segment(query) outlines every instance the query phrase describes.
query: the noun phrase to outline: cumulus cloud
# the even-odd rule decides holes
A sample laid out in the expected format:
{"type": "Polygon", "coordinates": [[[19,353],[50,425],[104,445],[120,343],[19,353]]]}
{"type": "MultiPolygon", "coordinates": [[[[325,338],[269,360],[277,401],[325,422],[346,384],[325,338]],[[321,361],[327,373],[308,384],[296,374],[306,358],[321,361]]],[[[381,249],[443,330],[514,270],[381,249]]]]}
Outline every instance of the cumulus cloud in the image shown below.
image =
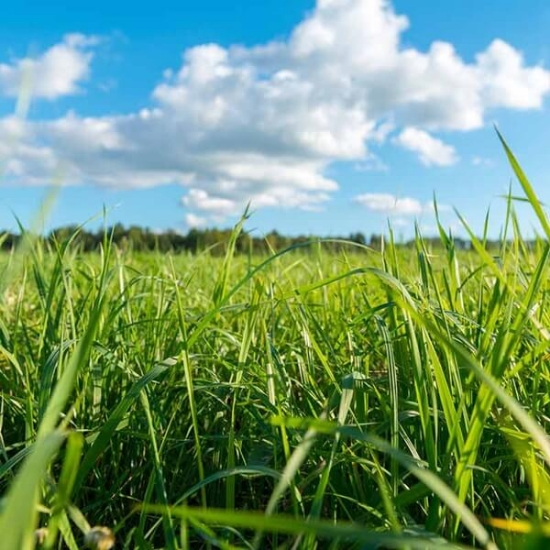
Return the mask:
{"type": "Polygon", "coordinates": [[[8,96],[18,96],[26,87],[30,87],[30,91],[33,97],[52,100],[63,96],[72,95],[80,91],[79,84],[87,79],[90,73],[90,65],[93,55],[91,48],[98,43],[99,38],[76,33],[65,35],[62,42],[54,45],[36,58],[27,57],[22,59],[17,59],[9,63],[0,63],[0,92],[8,96]]]}
{"type": "Polygon", "coordinates": [[[190,208],[199,210],[221,216],[233,213],[235,209],[234,201],[227,199],[214,197],[210,197],[208,193],[201,189],[197,189],[191,188],[187,195],[183,197],[182,201],[184,205],[190,208]]]}
{"type": "Polygon", "coordinates": [[[472,165],[477,166],[490,167],[494,166],[494,162],[492,159],[484,157],[476,156],[475,156],[471,158],[472,165]]]}
{"type": "Polygon", "coordinates": [[[493,41],[487,50],[477,55],[477,65],[483,84],[484,103],[488,106],[505,107],[517,109],[536,109],[542,107],[543,99],[550,89],[549,74],[544,68],[540,67],[525,68],[522,54],[504,41],[498,39],[493,41]]]}
{"type": "Polygon", "coordinates": [[[426,166],[450,166],[459,161],[455,148],[432,136],[428,133],[413,127],[406,127],[394,140],[394,142],[404,148],[417,153],[421,162],[426,166]]]}
{"type": "MultiPolygon", "coordinates": [[[[271,42],[251,47],[202,44],[184,51],[181,66],[166,71],[151,93],[152,104],[140,111],[116,116],[85,117],[70,113],[59,120],[30,122],[14,153],[8,176],[18,181],[34,183],[50,178],[52,165],[62,163],[67,183],[91,182],[101,185],[140,187],[177,182],[185,188],[182,204],[192,215],[211,220],[236,214],[250,201],[254,207],[284,207],[320,210],[338,188],[338,183],[326,175],[329,164],[343,160],[366,168],[374,157],[370,146],[386,142],[393,131],[399,135],[389,142],[416,152],[425,166],[454,164],[459,158],[454,148],[438,139],[437,131],[467,131],[483,126],[488,110],[499,108],[516,109],[539,109],[550,89],[550,73],[541,66],[529,66],[519,50],[497,38],[470,63],[462,59],[451,43],[436,41],[425,52],[402,44],[401,35],[410,23],[405,16],[397,14],[388,0],[318,0],[315,9],[291,31],[288,40],[271,42]]],[[[88,76],[92,53],[90,41],[80,35],[71,35],[33,61],[35,72],[47,76],[36,80],[35,94],[49,99],[73,93],[88,76]]],[[[26,60],[0,65],[0,90],[15,95],[26,60]]],[[[406,199],[396,199],[400,207],[417,214],[419,207],[406,199]]]]}

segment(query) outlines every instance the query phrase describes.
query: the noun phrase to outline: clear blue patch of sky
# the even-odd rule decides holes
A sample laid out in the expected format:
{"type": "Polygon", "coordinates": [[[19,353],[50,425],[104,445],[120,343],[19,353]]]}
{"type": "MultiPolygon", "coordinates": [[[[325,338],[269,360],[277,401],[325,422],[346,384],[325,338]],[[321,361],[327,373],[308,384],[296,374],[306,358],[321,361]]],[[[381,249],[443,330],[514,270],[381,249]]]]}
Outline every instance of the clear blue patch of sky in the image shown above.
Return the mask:
{"type": "Polygon", "coordinates": [[[60,187],[53,191],[45,187],[21,187],[11,186],[3,187],[0,202],[0,227],[12,230],[18,228],[14,213],[26,227],[32,226],[37,218],[43,220],[42,228],[47,231],[60,226],[73,225],[87,222],[87,226],[94,229],[103,225],[105,219],[108,226],[120,222],[127,226],[136,225],[156,230],[171,228],[184,231],[184,211],[180,202],[183,190],[180,185],[168,185],[143,189],[113,189],[87,185],[60,187]],[[55,197],[52,207],[45,212],[45,217],[41,216],[41,205],[47,203],[46,198],[51,195],[55,197]]]}
{"type": "Polygon", "coordinates": [[[442,1],[434,0],[394,0],[393,4],[397,12],[405,15],[409,18],[410,26],[403,36],[404,44],[423,50],[428,49],[433,41],[438,40],[451,42],[466,61],[473,61],[475,54],[486,48],[493,39],[500,38],[514,45],[525,52],[529,61],[534,62],[550,58],[550,44],[548,40],[548,29],[550,25],[550,3],[546,0],[531,0],[524,2],[513,0],[449,0],[442,1]]]}

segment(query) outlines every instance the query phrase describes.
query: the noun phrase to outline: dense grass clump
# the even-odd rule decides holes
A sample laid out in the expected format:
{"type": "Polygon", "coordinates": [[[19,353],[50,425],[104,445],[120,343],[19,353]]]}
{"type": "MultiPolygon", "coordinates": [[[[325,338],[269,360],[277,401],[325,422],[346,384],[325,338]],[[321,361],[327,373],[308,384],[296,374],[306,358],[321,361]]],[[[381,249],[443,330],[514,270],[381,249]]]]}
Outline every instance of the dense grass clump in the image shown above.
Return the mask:
{"type": "Polygon", "coordinates": [[[4,256],[0,308],[0,493],[0,548],[10,550],[33,548],[111,548],[116,537],[116,548],[387,548],[508,547],[543,544],[548,529],[550,443],[546,433],[550,397],[549,225],[532,189],[510,153],[510,159],[546,234],[532,247],[525,247],[511,207],[497,257],[472,235],[472,252],[456,252],[451,237],[440,226],[441,246],[430,248],[418,233],[415,252],[400,250],[389,238],[380,253],[350,242],[348,253],[328,253],[320,241],[262,257],[234,255],[234,245],[243,223],[236,226],[225,257],[153,254],[114,249],[106,235],[101,254],[83,254],[66,240],[45,252],[28,237],[14,254],[4,256]]]}

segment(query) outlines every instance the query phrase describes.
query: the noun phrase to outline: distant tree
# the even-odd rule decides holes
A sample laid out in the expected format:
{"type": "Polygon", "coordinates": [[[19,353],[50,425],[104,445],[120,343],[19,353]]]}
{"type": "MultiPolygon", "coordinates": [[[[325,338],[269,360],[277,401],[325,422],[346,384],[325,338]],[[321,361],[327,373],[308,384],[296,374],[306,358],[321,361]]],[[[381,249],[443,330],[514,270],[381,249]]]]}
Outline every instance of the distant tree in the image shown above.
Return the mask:
{"type": "Polygon", "coordinates": [[[366,238],[364,234],[359,232],[355,232],[357,233],[352,233],[350,234],[348,239],[353,242],[363,245],[367,244],[366,243],[366,238]]]}
{"type": "Polygon", "coordinates": [[[369,246],[374,249],[379,251],[382,247],[383,235],[373,234],[370,237],[369,242],[369,246]]]}
{"type": "MultiPolygon", "coordinates": [[[[228,229],[209,228],[205,229],[192,228],[185,234],[172,230],[161,232],[154,232],[149,229],[134,225],[127,228],[118,223],[113,226],[93,232],[71,225],[58,228],[52,231],[44,238],[38,236],[46,247],[58,246],[72,239],[79,250],[87,252],[98,250],[105,238],[111,239],[115,246],[136,251],[183,252],[194,253],[208,249],[213,256],[219,256],[225,254],[232,230],[228,229]]],[[[238,254],[266,254],[272,251],[279,251],[291,246],[319,240],[317,236],[311,235],[285,236],[274,230],[263,236],[255,236],[244,231],[237,240],[235,249],[238,254]]],[[[338,252],[348,247],[346,241],[363,245],[367,244],[374,249],[380,250],[385,236],[378,234],[371,234],[368,240],[362,232],[352,232],[346,237],[329,239],[315,246],[304,247],[302,251],[314,253],[318,248],[328,251],[338,252]]],[[[440,249],[448,245],[458,250],[470,250],[471,241],[450,236],[446,245],[439,237],[424,237],[424,244],[431,249],[440,249]]],[[[0,232],[0,249],[10,251],[22,240],[20,235],[8,232],[0,232]]],[[[500,252],[503,244],[498,240],[483,240],[486,250],[496,253],[500,252]]],[[[406,242],[401,241],[395,245],[403,248],[416,249],[417,243],[412,239],[406,242]]],[[[525,246],[531,249],[544,244],[536,241],[525,242],[525,246]]]]}

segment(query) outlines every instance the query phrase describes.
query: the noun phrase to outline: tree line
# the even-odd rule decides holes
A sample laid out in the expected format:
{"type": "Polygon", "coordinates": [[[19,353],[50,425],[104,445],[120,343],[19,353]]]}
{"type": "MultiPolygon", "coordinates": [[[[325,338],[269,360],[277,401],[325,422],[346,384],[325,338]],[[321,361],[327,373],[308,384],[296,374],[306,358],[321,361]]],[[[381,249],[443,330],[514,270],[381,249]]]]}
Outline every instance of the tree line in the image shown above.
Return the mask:
{"type": "MultiPolygon", "coordinates": [[[[232,229],[191,229],[186,234],[171,230],[160,232],[137,226],[124,227],[121,223],[108,228],[92,231],[76,226],[69,226],[58,228],[45,235],[35,236],[45,247],[58,245],[71,240],[80,251],[88,252],[97,251],[106,239],[111,240],[118,248],[138,251],[181,252],[195,253],[210,249],[212,254],[224,254],[232,232],[232,229]]],[[[377,250],[381,248],[384,237],[378,234],[373,234],[368,237],[359,231],[340,237],[331,237],[327,239],[313,235],[285,236],[274,230],[262,236],[242,232],[237,239],[235,247],[237,253],[268,253],[320,239],[324,240],[323,248],[336,251],[349,247],[349,242],[368,246],[377,250]]],[[[0,239],[0,248],[5,251],[13,249],[22,240],[22,234],[10,232],[2,232],[0,239]]],[[[470,241],[454,237],[453,242],[456,249],[470,249],[470,241]]],[[[433,247],[442,247],[441,239],[437,238],[424,238],[424,242],[433,247]]],[[[488,249],[500,247],[500,241],[491,241],[486,243],[488,249]]],[[[414,240],[397,243],[405,247],[415,247],[414,240]]]]}

